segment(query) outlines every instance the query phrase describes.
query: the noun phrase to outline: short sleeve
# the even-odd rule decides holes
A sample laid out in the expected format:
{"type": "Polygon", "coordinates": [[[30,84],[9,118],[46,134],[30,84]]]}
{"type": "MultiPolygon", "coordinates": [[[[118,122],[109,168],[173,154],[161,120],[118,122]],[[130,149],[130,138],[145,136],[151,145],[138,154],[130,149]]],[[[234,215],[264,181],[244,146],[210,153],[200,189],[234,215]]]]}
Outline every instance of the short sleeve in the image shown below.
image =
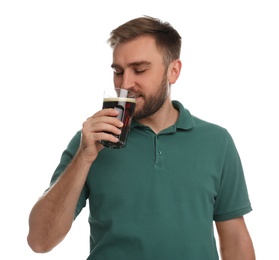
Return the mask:
{"type": "MultiPolygon", "coordinates": [[[[51,181],[51,185],[54,183],[63,172],[71,161],[75,155],[79,146],[80,142],[81,135],[81,131],[78,131],[69,143],[66,149],[66,150],[63,151],[59,164],[55,170],[52,176],[51,181]]],[[[82,191],[78,201],[75,213],[75,218],[78,216],[81,211],[86,205],[86,201],[88,197],[89,192],[87,187],[85,183],[85,185],[82,191]]]]}
{"type": "Polygon", "coordinates": [[[213,219],[216,221],[223,221],[231,219],[242,216],[248,213],[252,210],[251,205],[249,198],[243,170],[240,158],[238,152],[231,136],[228,134],[225,153],[224,158],[223,168],[219,186],[218,193],[216,197],[214,208],[214,214],[213,219]]]}

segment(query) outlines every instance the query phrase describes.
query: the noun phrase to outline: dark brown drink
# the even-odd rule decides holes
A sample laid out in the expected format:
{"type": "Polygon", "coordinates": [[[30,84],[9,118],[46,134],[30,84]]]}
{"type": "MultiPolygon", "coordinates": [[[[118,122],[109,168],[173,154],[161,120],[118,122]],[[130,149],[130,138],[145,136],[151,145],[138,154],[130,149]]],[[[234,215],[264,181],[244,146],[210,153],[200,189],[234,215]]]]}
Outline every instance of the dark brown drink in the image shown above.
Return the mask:
{"type": "Polygon", "coordinates": [[[124,148],[126,145],[127,138],[130,128],[130,126],[133,114],[135,107],[135,98],[116,97],[114,98],[104,98],[103,105],[103,109],[110,108],[112,108],[119,111],[117,118],[124,123],[121,129],[121,133],[119,136],[115,136],[119,139],[119,142],[115,143],[114,143],[104,140],[99,141],[106,147],[113,148],[124,148]]]}

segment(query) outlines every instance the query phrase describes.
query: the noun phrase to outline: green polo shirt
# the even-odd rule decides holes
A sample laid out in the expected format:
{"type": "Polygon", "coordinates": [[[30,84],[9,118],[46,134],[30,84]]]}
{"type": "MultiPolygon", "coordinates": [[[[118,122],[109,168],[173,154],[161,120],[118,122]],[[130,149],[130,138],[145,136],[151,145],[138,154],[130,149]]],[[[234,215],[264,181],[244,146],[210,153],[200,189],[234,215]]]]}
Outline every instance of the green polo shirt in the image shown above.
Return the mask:
{"type": "MultiPolygon", "coordinates": [[[[179,118],[175,124],[156,134],[148,127],[133,121],[126,148],[122,149],[114,149],[104,148],[99,154],[96,161],[92,165],[77,206],[76,217],[89,199],[90,214],[89,218],[90,230],[90,255],[87,259],[138,260],[185,260],[214,260],[218,258],[213,229],[213,221],[224,221],[244,215],[252,210],[248,195],[240,159],[232,138],[226,129],[195,117],[177,101],[173,101],[173,105],[179,112],[179,118]]],[[[59,176],[74,155],[79,145],[80,135],[80,130],[71,141],[61,157],[61,161],[52,178],[52,182],[59,176]]]]}

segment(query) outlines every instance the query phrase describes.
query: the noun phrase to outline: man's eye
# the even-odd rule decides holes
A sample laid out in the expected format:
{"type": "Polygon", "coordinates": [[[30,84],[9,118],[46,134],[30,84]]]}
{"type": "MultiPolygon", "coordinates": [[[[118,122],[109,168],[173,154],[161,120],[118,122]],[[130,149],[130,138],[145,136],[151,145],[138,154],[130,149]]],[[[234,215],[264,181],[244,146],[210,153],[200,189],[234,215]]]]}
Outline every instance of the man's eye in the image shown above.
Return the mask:
{"type": "Polygon", "coordinates": [[[122,75],[123,73],[123,71],[114,70],[114,74],[117,75],[122,75]]]}
{"type": "Polygon", "coordinates": [[[137,74],[141,74],[145,72],[147,70],[143,69],[145,70],[135,70],[136,75],[137,74]]]}

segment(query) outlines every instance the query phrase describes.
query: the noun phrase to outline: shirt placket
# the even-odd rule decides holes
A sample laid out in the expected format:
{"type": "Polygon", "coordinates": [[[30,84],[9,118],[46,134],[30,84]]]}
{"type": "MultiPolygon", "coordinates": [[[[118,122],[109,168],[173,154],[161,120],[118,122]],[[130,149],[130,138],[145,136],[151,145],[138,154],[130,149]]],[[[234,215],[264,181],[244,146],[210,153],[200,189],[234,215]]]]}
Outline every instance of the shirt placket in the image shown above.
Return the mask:
{"type": "Polygon", "coordinates": [[[155,167],[159,168],[162,167],[163,163],[163,154],[164,156],[163,146],[161,140],[160,135],[155,135],[154,139],[155,155],[155,167]]]}

